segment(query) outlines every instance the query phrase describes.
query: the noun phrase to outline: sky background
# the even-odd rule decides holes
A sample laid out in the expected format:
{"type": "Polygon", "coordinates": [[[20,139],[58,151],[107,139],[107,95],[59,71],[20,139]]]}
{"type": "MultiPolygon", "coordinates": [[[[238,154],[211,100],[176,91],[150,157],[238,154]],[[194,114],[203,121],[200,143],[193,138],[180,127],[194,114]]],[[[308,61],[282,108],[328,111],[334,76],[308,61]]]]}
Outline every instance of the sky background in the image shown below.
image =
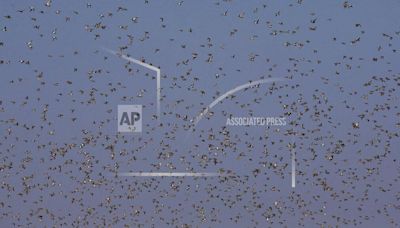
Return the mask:
{"type": "Polygon", "coordinates": [[[47,226],[120,227],[268,227],[327,226],[400,227],[399,141],[400,25],[400,1],[378,1],[150,1],[0,1],[0,179],[0,227],[43,227],[47,226]],[[143,105],[143,132],[134,134],[117,132],[117,105],[143,105]],[[239,92],[215,106],[210,114],[194,127],[192,120],[210,103],[228,90],[248,82],[267,78],[278,78],[284,81],[262,85],[239,92]],[[225,126],[228,116],[284,116],[289,124],[281,127],[259,127],[225,126]],[[231,172],[231,177],[120,177],[117,172],[231,172]],[[105,51],[116,51],[161,68],[161,117],[156,119],[156,73],[105,51]],[[291,187],[291,145],[296,153],[296,188],[291,187]]]}

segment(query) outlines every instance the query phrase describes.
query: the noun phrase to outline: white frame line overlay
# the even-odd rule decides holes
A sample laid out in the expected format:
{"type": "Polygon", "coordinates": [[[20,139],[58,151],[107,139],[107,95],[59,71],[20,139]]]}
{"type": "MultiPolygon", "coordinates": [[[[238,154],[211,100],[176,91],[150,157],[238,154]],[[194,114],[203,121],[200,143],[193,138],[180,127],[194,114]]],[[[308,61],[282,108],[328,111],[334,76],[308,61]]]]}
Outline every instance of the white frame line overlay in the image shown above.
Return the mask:
{"type": "MultiPolygon", "coordinates": [[[[211,103],[205,108],[203,110],[199,115],[195,117],[194,122],[194,126],[192,127],[196,127],[197,125],[203,118],[211,109],[222,101],[229,96],[241,90],[246,89],[251,87],[269,83],[277,82],[287,80],[283,78],[269,78],[267,79],[263,79],[249,82],[238,86],[226,92],[222,95],[220,96],[211,103]]],[[[296,183],[296,176],[295,148],[291,148],[291,187],[295,189],[296,183]]],[[[292,144],[294,144],[294,142],[292,139],[292,144]]]]}
{"type": "MultiPolygon", "coordinates": [[[[233,175],[230,175],[212,172],[122,172],[117,174],[118,176],[131,177],[221,177],[223,176],[228,177],[233,175]]],[[[216,99],[205,108],[194,120],[194,128],[198,123],[210,110],[212,108],[222,101],[227,97],[241,90],[246,89],[250,87],[273,82],[281,81],[286,80],[281,78],[270,78],[266,79],[263,79],[250,82],[240,85],[228,91],[216,99]]],[[[156,79],[157,81],[157,118],[160,122],[160,112],[161,90],[161,70],[154,66],[128,56],[106,48],[102,48],[112,54],[120,57],[128,61],[139,65],[149,69],[155,71],[157,75],[156,79]]],[[[296,181],[295,174],[296,170],[295,163],[295,151],[292,147],[291,156],[291,187],[295,189],[296,181]]]]}
{"type": "Polygon", "coordinates": [[[292,136],[292,140],[291,157],[291,184],[292,188],[295,188],[296,186],[296,158],[296,154],[293,137],[292,136]]]}
{"type": "Polygon", "coordinates": [[[118,176],[131,177],[223,177],[234,176],[232,175],[224,174],[209,172],[124,172],[122,173],[118,173],[118,176]]]}
{"type": "Polygon", "coordinates": [[[160,112],[161,92],[161,71],[159,68],[149,64],[145,63],[144,62],[133,58],[123,54],[106,48],[103,49],[112,54],[120,57],[130,62],[137,64],[146,68],[152,70],[156,72],[157,87],[156,92],[157,90],[157,100],[156,104],[157,108],[157,120],[160,121],[160,112]]]}

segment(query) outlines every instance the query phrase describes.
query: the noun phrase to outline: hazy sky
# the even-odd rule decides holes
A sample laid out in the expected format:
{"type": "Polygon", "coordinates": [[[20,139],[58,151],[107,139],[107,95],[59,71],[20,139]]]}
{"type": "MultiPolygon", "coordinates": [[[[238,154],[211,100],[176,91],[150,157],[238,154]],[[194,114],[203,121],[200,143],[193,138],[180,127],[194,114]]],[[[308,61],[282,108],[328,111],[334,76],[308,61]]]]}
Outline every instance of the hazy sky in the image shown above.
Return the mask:
{"type": "Polygon", "coordinates": [[[400,1],[149,1],[0,1],[0,36],[0,162],[0,227],[82,226],[87,227],[139,227],[268,227],[326,226],[399,227],[399,142],[400,24],[400,1]],[[117,105],[143,105],[143,131],[139,133],[117,133],[117,105]],[[225,92],[248,82],[268,78],[277,78],[283,81],[256,86],[238,92],[219,103],[194,127],[193,120],[206,107],[225,92]],[[226,120],[230,117],[285,117],[288,125],[279,127],[245,126],[226,126],[226,120]],[[193,172],[230,173],[230,177],[120,177],[119,172],[193,172]],[[156,120],[156,76],[155,72],[114,55],[106,50],[117,52],[161,68],[161,117],[156,120]],[[296,188],[291,187],[291,145],[296,148],[296,188]]]}

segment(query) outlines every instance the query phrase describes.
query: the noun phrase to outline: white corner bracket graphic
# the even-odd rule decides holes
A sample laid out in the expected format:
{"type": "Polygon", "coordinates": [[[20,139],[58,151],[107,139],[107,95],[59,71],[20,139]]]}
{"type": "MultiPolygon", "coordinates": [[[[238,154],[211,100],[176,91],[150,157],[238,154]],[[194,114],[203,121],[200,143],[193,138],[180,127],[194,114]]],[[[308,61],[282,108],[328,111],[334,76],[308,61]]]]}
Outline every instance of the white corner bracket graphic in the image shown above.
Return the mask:
{"type": "Polygon", "coordinates": [[[156,77],[157,83],[157,100],[156,104],[157,108],[157,120],[160,121],[160,111],[161,91],[161,70],[158,68],[149,64],[145,63],[141,61],[128,56],[121,53],[116,52],[106,48],[102,48],[106,51],[112,54],[120,57],[128,61],[139,65],[149,69],[155,71],[157,75],[156,77]]]}
{"type": "MultiPolygon", "coordinates": [[[[263,79],[250,82],[240,85],[228,91],[216,99],[205,108],[203,110],[199,115],[194,118],[194,122],[193,127],[196,127],[197,125],[210,110],[211,109],[222,101],[229,96],[232,95],[241,90],[249,88],[253,86],[257,86],[263,84],[271,83],[275,82],[284,81],[286,80],[283,78],[269,78],[267,79],[263,79]]],[[[296,188],[296,165],[295,152],[294,147],[291,151],[291,184],[292,188],[296,188]]],[[[293,142],[293,137],[292,139],[292,144],[293,142]]]]}

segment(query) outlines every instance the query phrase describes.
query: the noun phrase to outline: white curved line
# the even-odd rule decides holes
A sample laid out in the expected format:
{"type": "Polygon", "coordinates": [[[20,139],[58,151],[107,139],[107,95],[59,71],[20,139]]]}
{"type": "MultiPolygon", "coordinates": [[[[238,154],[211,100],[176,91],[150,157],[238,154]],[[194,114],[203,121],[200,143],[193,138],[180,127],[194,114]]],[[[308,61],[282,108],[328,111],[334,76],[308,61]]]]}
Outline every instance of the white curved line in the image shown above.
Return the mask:
{"type": "Polygon", "coordinates": [[[211,108],[212,108],[227,97],[241,90],[257,85],[273,82],[286,80],[282,78],[270,78],[268,79],[263,79],[247,83],[236,87],[228,91],[216,99],[209,105],[196,117],[194,122],[194,126],[196,126],[201,119],[208,113],[211,108]]]}

